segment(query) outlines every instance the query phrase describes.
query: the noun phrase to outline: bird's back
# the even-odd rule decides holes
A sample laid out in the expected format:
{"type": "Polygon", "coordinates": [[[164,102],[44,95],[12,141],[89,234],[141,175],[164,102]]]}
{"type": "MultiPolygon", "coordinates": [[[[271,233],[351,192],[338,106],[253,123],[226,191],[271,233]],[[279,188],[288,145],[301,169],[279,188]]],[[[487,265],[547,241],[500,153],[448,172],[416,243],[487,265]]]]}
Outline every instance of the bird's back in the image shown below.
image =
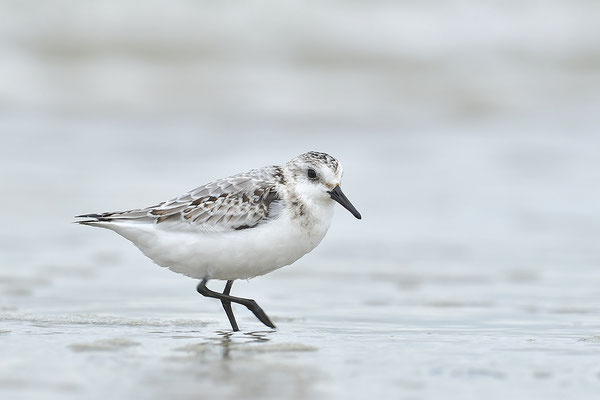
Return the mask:
{"type": "Polygon", "coordinates": [[[281,167],[271,166],[235,175],[208,183],[172,199],[153,206],[124,211],[84,214],[76,217],[81,219],[78,223],[111,229],[112,224],[140,224],[155,225],[158,229],[189,230],[212,232],[224,232],[252,228],[269,219],[278,218],[277,212],[282,209],[276,205],[281,198],[277,190],[281,175],[281,167]]]}

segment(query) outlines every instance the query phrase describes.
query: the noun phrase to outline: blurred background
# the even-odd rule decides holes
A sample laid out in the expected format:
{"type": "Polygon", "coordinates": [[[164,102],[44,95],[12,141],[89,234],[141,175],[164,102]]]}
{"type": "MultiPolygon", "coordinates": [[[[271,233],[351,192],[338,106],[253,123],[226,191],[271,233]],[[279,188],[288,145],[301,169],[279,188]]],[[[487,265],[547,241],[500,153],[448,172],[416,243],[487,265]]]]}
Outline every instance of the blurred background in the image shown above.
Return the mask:
{"type": "Polygon", "coordinates": [[[138,397],[221,398],[438,398],[452,391],[463,398],[595,398],[600,387],[600,285],[600,157],[600,3],[592,0],[424,1],[125,1],[0,0],[0,205],[4,211],[0,231],[0,395],[5,398],[123,398],[138,397]],[[340,159],[345,168],[344,191],[364,216],[360,222],[339,207],[329,232],[319,248],[290,267],[233,287],[234,295],[256,298],[280,329],[269,333],[244,309],[235,309],[244,332],[232,336],[220,305],[195,293],[195,282],[154,266],[126,241],[112,233],[71,224],[74,214],[141,207],[168,199],[211,180],[256,167],[282,163],[307,150],[325,151],[340,159]]]}

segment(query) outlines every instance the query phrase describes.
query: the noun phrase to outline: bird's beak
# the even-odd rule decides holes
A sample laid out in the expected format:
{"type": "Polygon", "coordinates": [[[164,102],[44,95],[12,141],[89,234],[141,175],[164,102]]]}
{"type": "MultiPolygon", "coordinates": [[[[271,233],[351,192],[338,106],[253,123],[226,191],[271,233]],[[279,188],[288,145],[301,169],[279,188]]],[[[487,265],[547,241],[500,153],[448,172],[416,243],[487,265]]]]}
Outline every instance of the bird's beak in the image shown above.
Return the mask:
{"type": "Polygon", "coordinates": [[[361,219],[361,215],[352,204],[344,194],[338,184],[334,189],[328,192],[333,200],[334,200],[340,204],[354,215],[357,219],[361,219]]]}

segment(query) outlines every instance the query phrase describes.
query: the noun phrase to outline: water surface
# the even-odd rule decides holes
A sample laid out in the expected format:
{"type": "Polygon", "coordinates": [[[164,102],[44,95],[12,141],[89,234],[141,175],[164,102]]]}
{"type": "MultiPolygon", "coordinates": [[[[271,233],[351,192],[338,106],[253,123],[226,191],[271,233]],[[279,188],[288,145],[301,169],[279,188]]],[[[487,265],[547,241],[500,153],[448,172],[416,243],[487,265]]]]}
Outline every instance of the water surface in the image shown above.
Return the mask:
{"type": "Polygon", "coordinates": [[[0,80],[0,398],[93,399],[221,398],[226,399],[437,399],[449,396],[466,399],[595,399],[600,390],[600,211],[600,142],[597,2],[581,0],[569,2],[446,2],[327,2],[249,10],[233,3],[154,2],[142,11],[134,2],[62,2],[63,10],[42,2],[1,2],[0,11],[8,17],[0,28],[3,59],[0,80]],[[194,281],[155,266],[126,241],[111,232],[71,224],[73,214],[143,207],[172,197],[210,180],[254,167],[283,162],[306,150],[328,151],[345,164],[344,191],[364,216],[359,222],[340,207],[321,246],[294,265],[250,281],[235,282],[232,294],[256,299],[280,329],[269,331],[244,308],[233,305],[242,331],[232,334],[219,302],[196,294],[194,281]]]}

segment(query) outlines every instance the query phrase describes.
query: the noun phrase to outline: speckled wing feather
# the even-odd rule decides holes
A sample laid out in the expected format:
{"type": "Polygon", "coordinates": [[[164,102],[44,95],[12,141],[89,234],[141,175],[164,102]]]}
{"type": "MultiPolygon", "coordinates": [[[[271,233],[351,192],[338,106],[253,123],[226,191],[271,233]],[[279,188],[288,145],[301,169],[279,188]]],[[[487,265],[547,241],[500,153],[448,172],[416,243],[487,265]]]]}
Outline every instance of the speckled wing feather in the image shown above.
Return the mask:
{"type": "Polygon", "coordinates": [[[180,227],[182,222],[188,222],[191,227],[198,227],[208,231],[224,231],[237,230],[254,227],[268,218],[276,218],[281,211],[281,207],[276,207],[280,199],[275,187],[281,174],[281,169],[275,166],[254,170],[217,180],[192,190],[182,195],[154,206],[126,211],[81,215],[77,217],[93,219],[79,223],[110,222],[138,222],[155,223],[168,228],[171,222],[177,222],[180,227]]]}

